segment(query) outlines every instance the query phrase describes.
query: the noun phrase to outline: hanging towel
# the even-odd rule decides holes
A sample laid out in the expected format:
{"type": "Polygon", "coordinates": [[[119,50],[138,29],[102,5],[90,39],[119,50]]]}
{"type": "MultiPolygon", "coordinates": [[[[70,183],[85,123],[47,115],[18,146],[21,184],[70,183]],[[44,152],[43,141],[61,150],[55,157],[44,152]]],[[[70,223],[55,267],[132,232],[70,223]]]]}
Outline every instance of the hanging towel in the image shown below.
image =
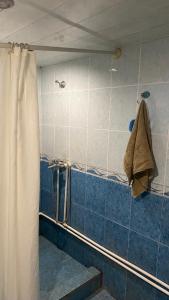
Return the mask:
{"type": "Polygon", "coordinates": [[[151,180],[152,180],[155,168],[155,163],[152,148],[151,135],[148,116],[146,105],[145,101],[143,99],[141,102],[131,135],[128,143],[124,159],[124,169],[128,177],[129,185],[132,184],[132,191],[133,197],[137,197],[143,192],[148,190],[151,180]]]}

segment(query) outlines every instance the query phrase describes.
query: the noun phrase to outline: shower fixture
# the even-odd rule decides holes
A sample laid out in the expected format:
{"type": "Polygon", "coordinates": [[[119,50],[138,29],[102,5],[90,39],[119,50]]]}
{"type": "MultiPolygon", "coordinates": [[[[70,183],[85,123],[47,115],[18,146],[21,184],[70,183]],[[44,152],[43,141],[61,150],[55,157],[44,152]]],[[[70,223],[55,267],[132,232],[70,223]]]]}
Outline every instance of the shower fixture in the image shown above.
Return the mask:
{"type": "Polygon", "coordinates": [[[65,88],[66,84],[66,82],[65,81],[61,81],[55,80],[55,83],[58,83],[60,88],[65,88]]]}
{"type": "Polygon", "coordinates": [[[15,2],[14,4],[14,0],[0,0],[0,9],[6,9],[11,7],[14,6],[15,2]]]}
{"type": "Polygon", "coordinates": [[[108,70],[111,72],[117,72],[118,70],[118,69],[114,67],[110,67],[112,68],[108,70]]]}

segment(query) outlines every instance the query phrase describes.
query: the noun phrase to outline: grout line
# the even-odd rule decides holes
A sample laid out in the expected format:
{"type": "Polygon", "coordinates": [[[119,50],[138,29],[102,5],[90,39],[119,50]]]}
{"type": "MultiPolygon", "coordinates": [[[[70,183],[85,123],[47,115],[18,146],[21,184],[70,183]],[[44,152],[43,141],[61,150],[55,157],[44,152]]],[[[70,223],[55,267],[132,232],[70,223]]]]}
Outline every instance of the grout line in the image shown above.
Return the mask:
{"type": "MultiPolygon", "coordinates": [[[[70,106],[72,94],[69,94],[68,99],[68,122],[69,126],[68,127],[68,160],[70,160],[70,128],[71,130],[70,123],[70,106]]],[[[70,79],[70,66],[68,69],[68,82],[70,79]]]]}
{"type": "MultiPolygon", "coordinates": [[[[127,85],[110,86],[104,86],[96,88],[82,89],[66,89],[63,91],[48,92],[42,91],[41,95],[44,96],[46,95],[59,94],[67,93],[76,92],[78,93],[88,91],[88,90],[91,91],[99,90],[110,89],[127,88],[130,87],[138,87],[138,82],[133,84],[127,85]]],[[[145,83],[139,82],[139,87],[144,86],[156,85],[167,84],[168,86],[169,82],[169,81],[162,81],[160,82],[153,82],[145,83]]]]}
{"type": "MultiPolygon", "coordinates": [[[[141,52],[142,50],[140,45],[139,58],[138,72],[137,85],[137,101],[139,101],[140,97],[139,93],[140,91],[140,84],[141,70],[141,57],[142,53],[141,52]]],[[[136,101],[136,115],[139,107],[139,105],[136,101]]]]}
{"type": "Polygon", "coordinates": [[[89,115],[90,99],[90,92],[89,88],[90,84],[90,74],[91,60],[91,56],[89,56],[88,65],[88,80],[87,84],[88,86],[87,95],[88,99],[87,104],[87,113],[86,126],[87,124],[86,133],[86,158],[85,171],[87,171],[88,157],[88,150],[89,144],[88,146],[89,132],[88,130],[89,126],[89,115]]]}
{"type": "MultiPolygon", "coordinates": [[[[112,97],[112,93],[110,92],[109,98],[110,96],[109,103],[109,109],[108,124],[108,134],[107,149],[107,175],[108,177],[109,167],[109,153],[110,137],[110,130],[111,114],[111,107],[112,97]]],[[[112,79],[112,72],[111,74],[111,81],[112,79]]]]}

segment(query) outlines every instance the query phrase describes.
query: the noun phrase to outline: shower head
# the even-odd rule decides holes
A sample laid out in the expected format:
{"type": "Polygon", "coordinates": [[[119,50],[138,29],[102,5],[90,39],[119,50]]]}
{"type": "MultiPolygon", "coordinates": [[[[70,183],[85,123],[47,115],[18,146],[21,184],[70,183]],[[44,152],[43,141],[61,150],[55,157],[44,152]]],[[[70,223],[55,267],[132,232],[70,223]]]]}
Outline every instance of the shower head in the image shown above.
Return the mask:
{"type": "Polygon", "coordinates": [[[0,0],[0,9],[6,9],[11,7],[14,6],[15,2],[14,4],[14,0],[0,0]]]}
{"type": "Polygon", "coordinates": [[[60,88],[65,88],[66,84],[66,82],[65,81],[61,81],[61,82],[57,80],[55,80],[55,83],[58,83],[60,88]]]}

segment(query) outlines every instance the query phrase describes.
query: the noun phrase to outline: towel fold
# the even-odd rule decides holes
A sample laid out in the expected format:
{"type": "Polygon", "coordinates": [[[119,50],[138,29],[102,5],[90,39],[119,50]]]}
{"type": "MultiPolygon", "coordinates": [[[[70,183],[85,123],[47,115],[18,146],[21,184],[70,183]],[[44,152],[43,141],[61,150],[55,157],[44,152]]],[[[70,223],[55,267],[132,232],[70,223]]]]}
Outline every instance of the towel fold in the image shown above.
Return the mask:
{"type": "Polygon", "coordinates": [[[132,193],[134,197],[138,197],[142,193],[148,190],[151,180],[152,180],[155,168],[155,163],[152,148],[151,135],[148,116],[146,105],[145,101],[143,99],[140,105],[138,112],[130,138],[127,147],[124,159],[124,169],[126,173],[128,178],[129,184],[132,184],[132,193]]]}

